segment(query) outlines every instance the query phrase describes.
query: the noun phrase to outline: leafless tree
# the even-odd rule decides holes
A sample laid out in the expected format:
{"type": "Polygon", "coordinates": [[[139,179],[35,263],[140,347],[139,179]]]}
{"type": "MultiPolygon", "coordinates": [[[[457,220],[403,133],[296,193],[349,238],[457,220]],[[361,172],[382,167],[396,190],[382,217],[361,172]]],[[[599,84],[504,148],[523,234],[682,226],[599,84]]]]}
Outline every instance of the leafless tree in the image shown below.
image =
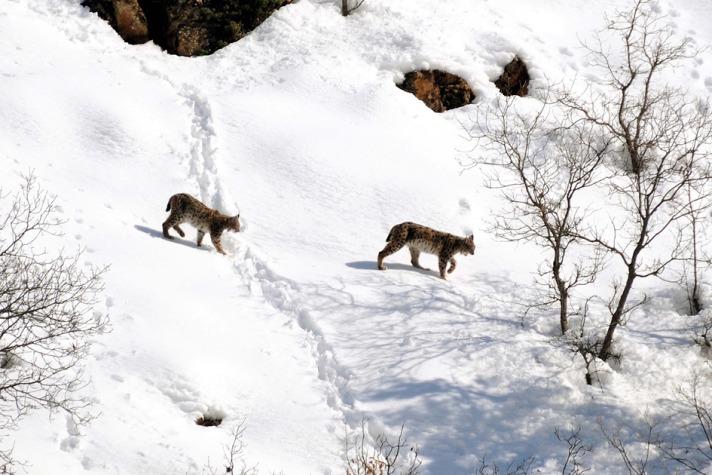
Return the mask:
{"type": "Polygon", "coordinates": [[[532,242],[546,249],[550,257],[540,268],[540,283],[547,291],[546,299],[538,305],[546,306],[558,303],[560,332],[564,335],[569,328],[572,289],[591,283],[600,269],[601,261],[599,253],[591,258],[569,258],[569,254],[578,243],[581,227],[590,212],[582,197],[587,189],[599,184],[606,177],[602,165],[611,141],[603,139],[596,126],[583,122],[575,122],[553,110],[547,93],[537,108],[521,111],[519,98],[502,98],[487,113],[478,115],[475,125],[469,132],[470,137],[475,139],[484,158],[475,158],[468,166],[495,165],[494,173],[487,174],[486,186],[501,191],[505,205],[494,213],[494,231],[500,237],[508,240],[532,242]]]}
{"type": "Polygon", "coordinates": [[[615,256],[624,269],[615,283],[608,304],[610,320],[597,357],[605,361],[611,356],[614,333],[632,311],[644,302],[645,298],[633,301],[632,293],[637,279],[662,275],[669,264],[682,258],[682,238],[674,232],[675,224],[690,216],[690,204],[686,199],[686,192],[691,187],[697,191],[692,203],[693,208],[709,199],[710,158],[709,147],[712,142],[712,116],[709,103],[690,98],[685,91],[664,84],[664,71],[695,54],[688,39],[676,40],[651,0],[637,0],[631,10],[619,13],[612,19],[593,45],[587,45],[591,64],[606,78],[601,88],[591,88],[584,94],[562,94],[559,102],[569,111],[578,115],[578,120],[598,127],[612,139],[619,161],[611,164],[620,172],[606,183],[613,203],[622,213],[617,217],[611,216],[608,226],[593,228],[576,236],[615,256]],[[602,36],[613,36],[620,46],[617,51],[607,49],[602,36]]]}
{"type": "Polygon", "coordinates": [[[362,6],[365,0],[353,0],[353,3],[350,4],[349,0],[341,0],[341,14],[345,17],[347,16],[362,6]]]}
{"type": "Polygon", "coordinates": [[[107,316],[92,310],[98,293],[102,290],[101,277],[104,270],[80,264],[81,253],[66,254],[54,254],[41,250],[43,245],[53,243],[61,222],[57,220],[57,209],[54,198],[39,188],[34,177],[30,176],[24,182],[19,192],[12,198],[0,198],[0,430],[12,429],[21,417],[36,408],[64,411],[78,423],[86,421],[88,401],[76,393],[86,382],[79,365],[89,350],[91,337],[107,329],[107,316]]]}
{"type": "Polygon", "coordinates": [[[422,462],[419,456],[418,447],[407,442],[404,433],[404,424],[397,435],[391,436],[384,434],[378,435],[372,445],[368,445],[368,436],[366,430],[366,420],[361,423],[361,432],[353,436],[346,435],[344,448],[346,467],[346,475],[419,475],[422,462]]]}

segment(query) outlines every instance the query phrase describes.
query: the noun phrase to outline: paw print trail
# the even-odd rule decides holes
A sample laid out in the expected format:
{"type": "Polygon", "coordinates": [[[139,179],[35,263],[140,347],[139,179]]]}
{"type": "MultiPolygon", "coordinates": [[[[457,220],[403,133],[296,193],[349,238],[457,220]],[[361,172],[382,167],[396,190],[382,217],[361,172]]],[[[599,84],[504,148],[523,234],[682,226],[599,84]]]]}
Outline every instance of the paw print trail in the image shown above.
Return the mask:
{"type": "MultiPolygon", "coordinates": [[[[241,237],[225,237],[224,244],[230,254],[234,254],[234,270],[245,288],[249,289],[253,297],[264,301],[291,321],[296,322],[299,328],[305,332],[307,344],[318,369],[317,377],[322,381],[327,403],[353,429],[359,426],[362,416],[353,410],[353,399],[349,387],[349,371],[339,364],[333,350],[328,343],[318,325],[299,296],[301,292],[296,283],[273,272],[266,259],[255,252],[247,241],[241,237]]],[[[215,145],[216,139],[212,110],[209,99],[203,92],[193,85],[179,85],[166,76],[143,64],[144,72],[158,76],[172,85],[184,100],[191,117],[191,126],[188,145],[190,150],[186,161],[188,177],[196,183],[201,200],[220,210],[238,211],[239,207],[226,189],[220,176],[219,154],[215,145]]],[[[249,222],[249,217],[240,216],[243,225],[249,222]]]]}

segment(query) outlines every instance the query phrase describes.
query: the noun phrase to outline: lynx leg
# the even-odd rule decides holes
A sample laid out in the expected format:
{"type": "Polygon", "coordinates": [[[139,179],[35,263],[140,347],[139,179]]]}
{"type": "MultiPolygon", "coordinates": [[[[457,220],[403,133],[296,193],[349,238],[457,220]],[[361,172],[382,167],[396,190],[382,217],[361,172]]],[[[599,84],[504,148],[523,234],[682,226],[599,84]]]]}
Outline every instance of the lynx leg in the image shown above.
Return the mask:
{"type": "Polygon", "coordinates": [[[199,248],[202,244],[202,241],[205,235],[205,232],[198,230],[197,233],[197,245],[199,248]]]}
{"type": "Polygon", "coordinates": [[[411,263],[413,267],[420,269],[426,270],[428,270],[419,264],[419,259],[420,251],[417,249],[413,247],[409,247],[409,249],[411,257],[411,263]]]}
{"type": "Polygon", "coordinates": [[[448,258],[440,255],[439,260],[439,272],[442,279],[446,280],[446,267],[448,262],[448,258]]]}
{"type": "Polygon", "coordinates": [[[173,238],[169,233],[169,229],[172,227],[177,226],[180,222],[178,218],[172,213],[162,225],[164,238],[165,237],[169,239],[173,239],[173,238]]]}
{"type": "Polygon", "coordinates": [[[220,238],[216,237],[211,234],[211,241],[216,250],[220,253],[224,255],[226,254],[223,249],[221,243],[220,238]]]}
{"type": "Polygon", "coordinates": [[[455,270],[457,263],[454,257],[452,258],[450,258],[449,263],[450,261],[450,266],[448,270],[447,271],[448,274],[452,273],[455,270]]]}
{"type": "Polygon", "coordinates": [[[378,266],[377,264],[379,270],[385,270],[386,268],[383,264],[384,258],[398,251],[404,246],[405,242],[398,240],[391,240],[384,248],[383,250],[378,253],[378,266]]]}
{"type": "Polygon", "coordinates": [[[175,229],[181,237],[185,237],[185,234],[178,224],[177,224],[173,226],[173,229],[175,229]]]}

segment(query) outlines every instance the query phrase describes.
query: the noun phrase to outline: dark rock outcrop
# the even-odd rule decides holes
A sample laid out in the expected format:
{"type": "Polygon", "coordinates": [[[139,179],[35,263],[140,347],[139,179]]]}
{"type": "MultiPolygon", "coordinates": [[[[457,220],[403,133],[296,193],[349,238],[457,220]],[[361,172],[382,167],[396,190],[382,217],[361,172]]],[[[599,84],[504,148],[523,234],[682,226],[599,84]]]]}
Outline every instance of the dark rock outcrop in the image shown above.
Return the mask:
{"type": "Polygon", "coordinates": [[[148,24],[145,16],[137,0],[114,0],[113,3],[115,23],[115,28],[125,41],[132,44],[138,44],[147,42],[149,38],[148,24]]]}
{"type": "Polygon", "coordinates": [[[110,5],[106,4],[106,9],[111,19],[110,23],[119,34],[127,43],[136,44],[144,43],[149,40],[148,28],[148,24],[141,8],[137,0],[113,0],[110,5]]]}
{"type": "Polygon", "coordinates": [[[274,11],[293,0],[83,0],[82,4],[88,7],[109,23],[127,42],[135,44],[152,40],[169,53],[185,56],[192,56],[209,54],[241,38],[258,26],[274,11]]]}
{"type": "Polygon", "coordinates": [[[520,58],[515,56],[513,60],[505,66],[504,71],[494,83],[503,95],[508,96],[514,95],[525,96],[528,94],[528,87],[530,79],[526,65],[520,58]]]}
{"type": "Polygon", "coordinates": [[[476,96],[466,81],[457,75],[439,70],[422,70],[407,73],[403,82],[398,87],[413,94],[435,112],[442,112],[469,104],[474,100],[476,96]]]}
{"type": "Polygon", "coordinates": [[[147,42],[150,39],[146,17],[140,5],[138,0],[84,0],[82,4],[98,14],[101,18],[109,22],[110,24],[125,41],[132,44],[139,44],[147,42]]]}

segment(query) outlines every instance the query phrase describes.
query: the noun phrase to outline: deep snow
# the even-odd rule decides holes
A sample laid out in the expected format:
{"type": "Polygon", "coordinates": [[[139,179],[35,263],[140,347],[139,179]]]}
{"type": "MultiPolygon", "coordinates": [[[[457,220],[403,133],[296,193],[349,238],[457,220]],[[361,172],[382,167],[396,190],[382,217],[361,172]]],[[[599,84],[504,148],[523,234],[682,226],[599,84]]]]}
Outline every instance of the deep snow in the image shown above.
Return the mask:
{"type": "MultiPolygon", "coordinates": [[[[208,461],[219,465],[232,425],[246,419],[247,461],[265,473],[343,473],[342,438],[366,417],[372,435],[406,426],[409,438],[420,446],[428,474],[472,473],[483,457],[503,465],[532,456],[540,473],[558,473],[566,448],[554,437],[554,427],[580,426],[595,450],[587,461],[597,473],[623,473],[616,454],[604,444],[596,421],[627,429],[626,440],[650,418],[666,418],[677,387],[705,362],[684,329],[690,322],[675,311],[675,298],[663,292],[618,335],[627,352],[619,368],[607,372],[605,388],[585,386],[582,362],[551,341],[557,325],[552,313],[522,321],[521,299],[529,294],[540,251],[527,246],[495,241],[485,228],[498,194],[482,188],[478,170],[463,172],[460,162],[469,156],[462,123],[499,94],[492,82],[516,52],[530,64],[534,87],[550,80],[578,77],[593,79],[577,43],[601,27],[604,13],[625,2],[546,1],[528,2],[368,0],[356,14],[342,19],[336,1],[302,0],[283,8],[247,37],[209,57],[181,58],[166,55],[153,45],[128,46],[103,22],[73,0],[7,0],[0,4],[0,165],[2,189],[9,190],[32,168],[43,186],[57,195],[67,223],[60,247],[86,247],[89,262],[111,265],[100,310],[109,313],[114,331],[98,338],[87,366],[97,419],[78,431],[62,417],[36,411],[11,435],[17,456],[28,461],[27,473],[200,473],[208,461]],[[407,219],[459,234],[475,232],[476,256],[462,258],[448,283],[409,267],[406,250],[391,257],[386,273],[375,271],[375,259],[391,226],[407,219]],[[165,241],[159,233],[169,195],[186,191],[227,212],[242,212],[244,232],[226,239],[230,258],[192,245],[193,229],[184,240],[165,241]],[[474,105],[439,116],[393,85],[406,71],[422,67],[441,67],[467,78],[479,97],[474,105]],[[193,420],[207,410],[227,415],[220,428],[200,428],[193,420]]],[[[660,4],[682,32],[704,47],[712,36],[706,28],[712,9],[704,0],[660,4]]],[[[698,94],[712,91],[712,58],[707,50],[674,77],[698,94]]],[[[425,255],[422,263],[432,268],[436,260],[425,255]]]]}

